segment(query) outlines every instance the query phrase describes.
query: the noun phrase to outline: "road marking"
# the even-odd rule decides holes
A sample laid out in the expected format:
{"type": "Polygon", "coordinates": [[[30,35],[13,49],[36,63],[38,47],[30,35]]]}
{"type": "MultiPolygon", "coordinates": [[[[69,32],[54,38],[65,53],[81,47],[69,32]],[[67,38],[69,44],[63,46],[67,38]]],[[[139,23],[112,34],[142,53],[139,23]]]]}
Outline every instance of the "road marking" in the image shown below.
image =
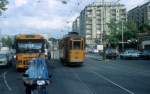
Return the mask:
{"type": "Polygon", "coordinates": [[[96,92],[95,92],[88,87],[86,83],[82,81],[78,74],[75,72],[70,68],[70,69],[78,80],[87,88],[90,93],[91,94],[96,94],[96,92]]]}
{"type": "Polygon", "coordinates": [[[8,72],[7,70],[6,72],[4,72],[3,76],[5,85],[6,85],[9,91],[12,91],[12,89],[8,84],[7,79],[6,81],[6,76],[8,72]]]}
{"type": "Polygon", "coordinates": [[[100,78],[102,78],[107,81],[114,85],[127,92],[130,94],[135,94],[133,92],[127,89],[122,86],[119,85],[113,81],[112,81],[104,76],[100,74],[96,73],[98,72],[92,71],[90,72],[93,73],[99,77],[100,78]]]}

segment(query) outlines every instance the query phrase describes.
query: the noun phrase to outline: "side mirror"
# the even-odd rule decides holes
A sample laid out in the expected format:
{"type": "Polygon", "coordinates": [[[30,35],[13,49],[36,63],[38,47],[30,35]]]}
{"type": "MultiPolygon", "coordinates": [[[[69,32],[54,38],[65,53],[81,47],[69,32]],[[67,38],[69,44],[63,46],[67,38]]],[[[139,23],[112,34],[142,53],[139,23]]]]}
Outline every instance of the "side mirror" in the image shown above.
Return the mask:
{"type": "Polygon", "coordinates": [[[29,75],[27,74],[23,74],[23,77],[29,77],[29,75]]]}

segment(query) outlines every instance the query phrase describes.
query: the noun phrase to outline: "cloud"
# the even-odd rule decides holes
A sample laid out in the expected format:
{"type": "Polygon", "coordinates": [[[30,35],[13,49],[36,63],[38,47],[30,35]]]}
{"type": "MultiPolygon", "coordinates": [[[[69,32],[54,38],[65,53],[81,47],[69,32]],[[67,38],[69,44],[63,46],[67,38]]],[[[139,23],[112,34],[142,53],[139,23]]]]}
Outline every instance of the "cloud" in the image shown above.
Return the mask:
{"type": "Polygon", "coordinates": [[[18,16],[17,18],[17,22],[15,18],[8,18],[2,21],[1,29],[2,28],[26,28],[37,29],[41,30],[44,29],[55,30],[53,29],[57,30],[57,29],[59,30],[66,27],[71,27],[71,22],[69,22],[67,23],[66,19],[70,20],[68,21],[74,21],[72,20],[76,18],[74,17],[63,17],[59,16],[51,17],[46,19],[38,17],[22,16],[18,16]]]}
{"type": "Polygon", "coordinates": [[[128,11],[129,10],[133,8],[139,6],[137,5],[141,5],[145,3],[145,1],[143,0],[122,0],[121,2],[123,5],[124,3],[126,7],[128,11]]]}
{"type": "Polygon", "coordinates": [[[15,0],[15,6],[18,7],[22,6],[23,5],[27,4],[27,0],[15,0]]]}
{"type": "MultiPolygon", "coordinates": [[[[79,14],[82,8],[83,9],[87,4],[97,0],[82,0],[79,2],[80,0],[68,0],[68,4],[64,4],[60,1],[62,0],[40,0],[40,2],[36,2],[39,0],[8,0],[10,1],[9,5],[9,9],[6,11],[8,16],[7,19],[6,19],[2,21],[2,25],[0,26],[3,30],[5,32],[13,33],[20,32],[31,33],[32,31],[45,32],[50,32],[54,34],[58,34],[57,31],[64,31],[64,32],[71,30],[72,24],[72,23],[79,14]],[[78,1],[80,4],[81,5],[78,5],[78,1]],[[68,29],[69,27],[69,30],[68,29]],[[57,33],[54,33],[55,32],[57,33]]],[[[142,3],[144,0],[121,0],[120,4],[121,3],[125,4],[128,9],[130,9],[142,3]]],[[[110,1],[115,1],[113,0],[107,0],[110,1]]]]}

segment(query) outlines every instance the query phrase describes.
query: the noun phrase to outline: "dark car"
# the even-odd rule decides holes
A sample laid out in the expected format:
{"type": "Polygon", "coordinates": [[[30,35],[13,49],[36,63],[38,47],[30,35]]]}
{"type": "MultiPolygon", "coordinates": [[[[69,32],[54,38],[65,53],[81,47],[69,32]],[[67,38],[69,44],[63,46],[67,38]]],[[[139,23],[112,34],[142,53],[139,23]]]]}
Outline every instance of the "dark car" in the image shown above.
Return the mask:
{"type": "Polygon", "coordinates": [[[114,59],[112,58],[116,59],[117,58],[119,54],[118,50],[111,48],[107,49],[106,50],[106,58],[110,59],[114,59]]]}

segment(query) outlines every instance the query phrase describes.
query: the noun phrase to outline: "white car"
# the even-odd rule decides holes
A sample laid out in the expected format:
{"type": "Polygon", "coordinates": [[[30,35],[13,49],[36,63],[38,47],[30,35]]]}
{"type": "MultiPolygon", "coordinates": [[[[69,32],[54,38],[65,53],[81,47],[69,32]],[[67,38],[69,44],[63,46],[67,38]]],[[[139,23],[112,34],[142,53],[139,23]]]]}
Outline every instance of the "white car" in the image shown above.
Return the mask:
{"type": "Polygon", "coordinates": [[[120,54],[120,58],[123,59],[140,59],[142,57],[142,53],[140,51],[136,50],[126,50],[125,52],[120,54]]]}
{"type": "Polygon", "coordinates": [[[13,61],[12,54],[11,56],[10,52],[4,51],[0,51],[0,66],[10,66],[12,63],[12,59],[13,61]]]}

